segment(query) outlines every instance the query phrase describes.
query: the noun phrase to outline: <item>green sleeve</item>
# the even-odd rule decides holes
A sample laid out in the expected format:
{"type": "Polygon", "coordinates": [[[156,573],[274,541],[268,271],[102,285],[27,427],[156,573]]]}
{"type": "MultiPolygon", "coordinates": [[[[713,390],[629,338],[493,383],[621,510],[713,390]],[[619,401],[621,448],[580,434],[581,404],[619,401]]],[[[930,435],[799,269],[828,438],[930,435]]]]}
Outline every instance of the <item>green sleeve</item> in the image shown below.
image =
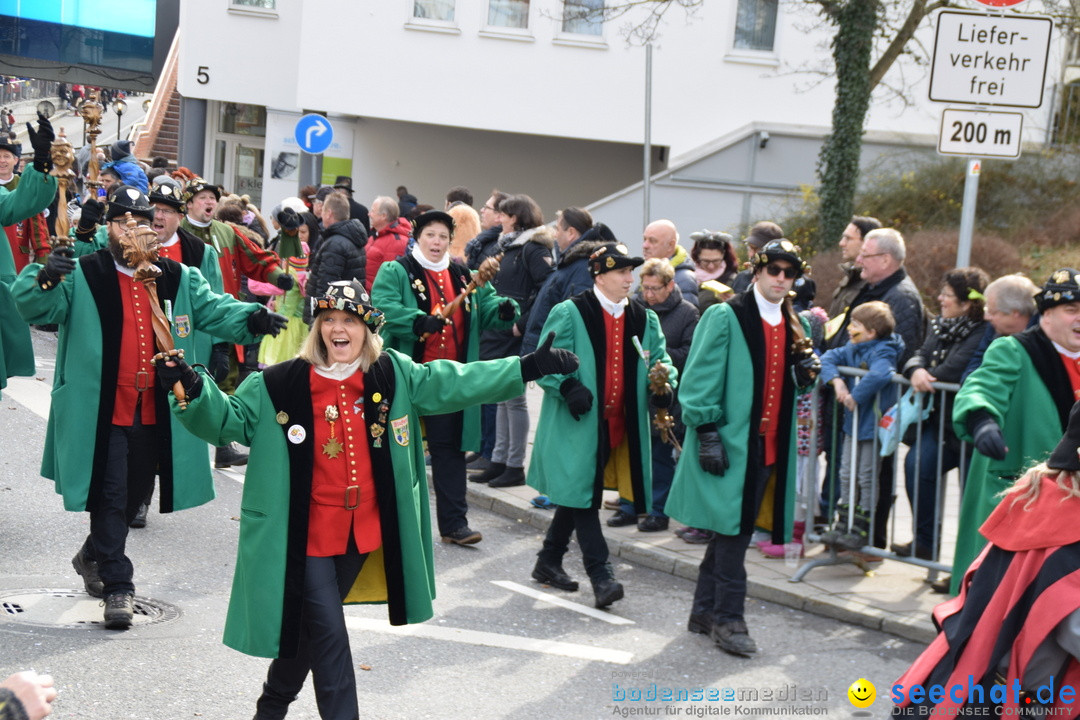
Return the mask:
{"type": "Polygon", "coordinates": [[[480,331],[492,329],[508,329],[520,316],[520,308],[517,302],[512,299],[498,295],[490,283],[488,283],[481,287],[477,288],[473,296],[473,302],[476,303],[480,327],[480,331]],[[498,307],[504,300],[509,300],[514,303],[514,316],[509,320],[500,319],[498,313],[498,307]]]}
{"type": "Polygon", "coordinates": [[[231,396],[221,391],[207,372],[201,367],[195,370],[202,376],[202,388],[198,396],[190,401],[186,409],[181,409],[175,397],[169,392],[170,408],[175,417],[195,436],[217,447],[234,441],[250,447],[259,419],[259,409],[265,394],[262,373],[254,373],[244,380],[231,396]]]}
{"type": "Polygon", "coordinates": [[[967,430],[967,419],[973,411],[982,410],[988,412],[1002,429],[1005,425],[1005,413],[1012,404],[1012,395],[1019,381],[1022,360],[1021,353],[1025,352],[1017,340],[1010,337],[1002,337],[993,341],[986,351],[981,365],[967,377],[956,396],[953,411],[953,428],[957,436],[966,443],[974,439],[967,430]]]}
{"type": "Polygon", "coordinates": [[[667,368],[669,381],[673,389],[677,387],[678,372],[666,350],[666,339],[663,333],[658,316],[653,310],[646,309],[646,327],[643,340],[644,350],[648,352],[649,359],[647,364],[646,373],[658,360],[663,362],[667,368]]]}
{"type": "Polygon", "coordinates": [[[65,276],[60,284],[49,291],[43,290],[37,282],[37,276],[44,266],[37,263],[30,263],[20,273],[11,286],[10,290],[17,309],[25,321],[29,324],[45,325],[50,324],[63,324],[67,321],[74,281],[72,275],[65,276]]]}
{"type": "Polygon", "coordinates": [[[381,331],[384,336],[392,336],[408,343],[418,342],[419,338],[413,333],[413,324],[417,317],[421,317],[424,313],[412,304],[412,291],[408,286],[408,274],[400,262],[392,261],[383,264],[375,278],[371,291],[372,304],[384,314],[386,321],[381,331]],[[410,302],[406,305],[406,296],[410,302]]]}
{"type": "MultiPolygon", "coordinates": [[[[727,304],[718,304],[708,308],[695,329],[683,373],[679,396],[683,420],[687,428],[694,429],[704,424],[715,422],[719,428],[725,421],[722,401],[731,345],[731,332],[735,322],[733,310],[727,304]]],[[[753,378],[747,378],[747,386],[743,391],[748,391],[753,378]]]]}
{"type": "Polygon", "coordinates": [[[193,318],[198,329],[224,341],[240,344],[254,343],[258,338],[248,330],[247,321],[248,317],[261,306],[257,304],[241,302],[228,295],[215,293],[197,268],[184,266],[183,271],[186,277],[193,318]]]}
{"type": "MultiPolygon", "coordinates": [[[[29,164],[23,172],[18,185],[15,190],[0,195],[0,226],[6,227],[27,219],[47,208],[57,194],[57,179],[40,173],[29,164]]],[[[62,207],[61,212],[66,211],[62,207]]]]}
{"type": "Polygon", "coordinates": [[[224,294],[223,282],[218,253],[213,246],[206,244],[204,250],[203,260],[199,269],[204,278],[212,291],[218,294],[224,294]]]}
{"type": "Polygon", "coordinates": [[[512,357],[493,360],[462,363],[449,360],[436,360],[425,363],[417,363],[397,351],[388,350],[398,367],[398,373],[406,388],[415,411],[421,416],[455,412],[485,402],[499,402],[523,394],[526,388],[521,378],[520,357],[512,357]]]}
{"type": "MultiPolygon", "coordinates": [[[[571,301],[563,301],[553,307],[544,324],[538,340],[538,345],[545,341],[549,333],[554,332],[555,336],[552,344],[552,348],[559,348],[577,352],[575,339],[574,316],[579,316],[576,309],[571,301]]],[[[555,374],[544,376],[537,380],[538,385],[547,392],[558,395],[560,386],[567,378],[572,377],[580,380],[580,367],[570,374],[555,374]]]]}
{"type": "Polygon", "coordinates": [[[90,240],[78,240],[75,231],[75,227],[70,230],[69,235],[73,241],[72,245],[75,257],[81,257],[108,247],[108,230],[106,226],[102,225],[97,227],[96,231],[90,240]]]}

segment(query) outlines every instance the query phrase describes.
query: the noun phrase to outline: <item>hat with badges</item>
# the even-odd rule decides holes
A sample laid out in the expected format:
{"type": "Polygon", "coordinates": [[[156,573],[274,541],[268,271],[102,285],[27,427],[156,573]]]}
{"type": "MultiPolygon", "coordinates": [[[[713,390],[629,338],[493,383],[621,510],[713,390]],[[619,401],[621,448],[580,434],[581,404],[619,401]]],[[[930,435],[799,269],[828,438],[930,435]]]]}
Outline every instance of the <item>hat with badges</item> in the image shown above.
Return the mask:
{"type": "Polygon", "coordinates": [[[1043,312],[1058,305],[1080,302],[1080,271],[1073,268],[1062,268],[1053,273],[1035,298],[1040,312],[1043,312]]]}
{"type": "Polygon", "coordinates": [[[160,175],[154,179],[148,197],[149,203],[160,203],[168,206],[183,214],[186,210],[186,205],[183,196],[183,189],[180,183],[167,175],[160,175]]]}
{"type": "Polygon", "coordinates": [[[154,210],[147,197],[137,188],[127,185],[120,185],[113,189],[106,207],[105,217],[106,221],[112,221],[129,212],[133,215],[153,220],[154,210]]]}
{"type": "Polygon", "coordinates": [[[435,223],[444,224],[452,235],[456,226],[453,217],[446,212],[435,210],[431,210],[420,215],[416,218],[413,224],[413,237],[419,237],[423,229],[428,225],[435,223]]]}
{"type": "Polygon", "coordinates": [[[341,310],[352,313],[360,317],[372,332],[377,332],[385,321],[383,313],[370,305],[370,297],[362,284],[354,280],[331,282],[322,296],[312,296],[311,301],[312,318],[317,317],[319,313],[325,310],[341,310]]]}
{"type": "Polygon", "coordinates": [[[200,177],[195,177],[188,182],[184,189],[183,198],[185,202],[190,202],[191,199],[200,192],[207,190],[213,192],[217,200],[221,200],[221,188],[200,177]]]}
{"type": "Polygon", "coordinates": [[[635,268],[643,264],[644,258],[631,256],[625,245],[613,242],[604,244],[596,249],[589,257],[588,264],[591,275],[595,277],[604,273],[626,267],[635,268]]]}
{"type": "Polygon", "coordinates": [[[810,268],[802,259],[799,254],[799,248],[787,239],[783,238],[771,241],[762,246],[753,260],[756,267],[761,268],[774,261],[781,260],[789,262],[797,271],[796,277],[799,277],[810,268]]]}

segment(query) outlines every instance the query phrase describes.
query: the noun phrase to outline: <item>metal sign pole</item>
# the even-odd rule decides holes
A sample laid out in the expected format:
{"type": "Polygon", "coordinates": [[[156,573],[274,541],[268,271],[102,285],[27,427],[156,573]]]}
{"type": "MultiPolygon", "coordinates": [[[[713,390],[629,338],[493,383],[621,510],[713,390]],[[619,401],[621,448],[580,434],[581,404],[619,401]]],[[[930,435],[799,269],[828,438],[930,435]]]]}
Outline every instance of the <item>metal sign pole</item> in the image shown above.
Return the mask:
{"type": "Polygon", "coordinates": [[[646,52],[644,112],[645,118],[643,153],[643,216],[642,229],[650,222],[651,208],[651,156],[652,152],[651,133],[652,48],[652,43],[647,43],[646,52]]]}
{"type": "Polygon", "coordinates": [[[970,265],[971,251],[976,209],[978,187],[982,161],[976,158],[968,159],[965,180],[964,193],[962,205],[961,220],[957,253],[956,267],[966,267],[970,265]]]}

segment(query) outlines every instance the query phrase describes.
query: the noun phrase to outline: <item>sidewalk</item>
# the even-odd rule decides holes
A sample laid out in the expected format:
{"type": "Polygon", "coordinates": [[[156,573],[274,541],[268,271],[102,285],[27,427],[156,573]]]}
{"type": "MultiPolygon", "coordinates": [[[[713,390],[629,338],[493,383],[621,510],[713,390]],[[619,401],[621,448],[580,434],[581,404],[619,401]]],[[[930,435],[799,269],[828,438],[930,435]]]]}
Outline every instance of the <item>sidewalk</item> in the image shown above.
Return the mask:
{"type": "MultiPolygon", "coordinates": [[[[799,568],[788,567],[783,559],[768,559],[752,546],[747,552],[748,596],[896,635],[917,642],[929,643],[936,635],[931,619],[931,610],[948,596],[932,593],[926,581],[927,569],[892,560],[874,563],[869,574],[850,563],[813,568],[799,583],[789,581],[799,568]]],[[[682,525],[673,520],[667,532],[641,533],[633,526],[620,528],[602,527],[612,556],[694,581],[706,546],[687,544],[672,532],[682,525]]],[[[488,509],[546,531],[553,512],[535,508],[529,503],[538,493],[528,486],[493,489],[484,484],[469,482],[468,499],[470,506],[488,509]]],[[[541,392],[534,387],[527,392],[531,419],[529,450],[539,414],[541,392]]],[[[800,565],[829,555],[821,544],[810,544],[800,565]]],[[[602,510],[600,519],[605,520],[612,513],[602,510]]]]}

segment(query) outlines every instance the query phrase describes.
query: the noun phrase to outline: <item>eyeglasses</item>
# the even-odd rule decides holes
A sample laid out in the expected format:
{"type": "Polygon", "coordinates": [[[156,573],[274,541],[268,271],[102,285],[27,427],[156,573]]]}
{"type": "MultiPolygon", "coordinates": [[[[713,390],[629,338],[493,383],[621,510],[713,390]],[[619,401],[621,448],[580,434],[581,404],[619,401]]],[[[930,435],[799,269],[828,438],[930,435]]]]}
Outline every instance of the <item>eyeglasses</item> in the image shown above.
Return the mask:
{"type": "Polygon", "coordinates": [[[655,294],[661,292],[666,286],[649,286],[642,284],[640,287],[643,294],[655,294]]]}
{"type": "Polygon", "coordinates": [[[775,277],[783,274],[786,279],[794,279],[797,274],[796,268],[790,266],[782,267],[774,263],[770,263],[765,268],[767,273],[771,276],[775,277]]]}
{"type": "Polygon", "coordinates": [[[724,258],[712,259],[699,258],[696,265],[706,268],[713,268],[718,267],[725,262],[724,258]]]}
{"type": "Polygon", "coordinates": [[[871,254],[863,253],[859,253],[858,258],[870,258],[890,254],[885,252],[880,252],[878,253],[869,253],[871,254]]]}
{"type": "Polygon", "coordinates": [[[492,206],[486,204],[482,206],[481,211],[482,211],[486,210],[492,212],[497,212],[496,208],[492,206]]]}

